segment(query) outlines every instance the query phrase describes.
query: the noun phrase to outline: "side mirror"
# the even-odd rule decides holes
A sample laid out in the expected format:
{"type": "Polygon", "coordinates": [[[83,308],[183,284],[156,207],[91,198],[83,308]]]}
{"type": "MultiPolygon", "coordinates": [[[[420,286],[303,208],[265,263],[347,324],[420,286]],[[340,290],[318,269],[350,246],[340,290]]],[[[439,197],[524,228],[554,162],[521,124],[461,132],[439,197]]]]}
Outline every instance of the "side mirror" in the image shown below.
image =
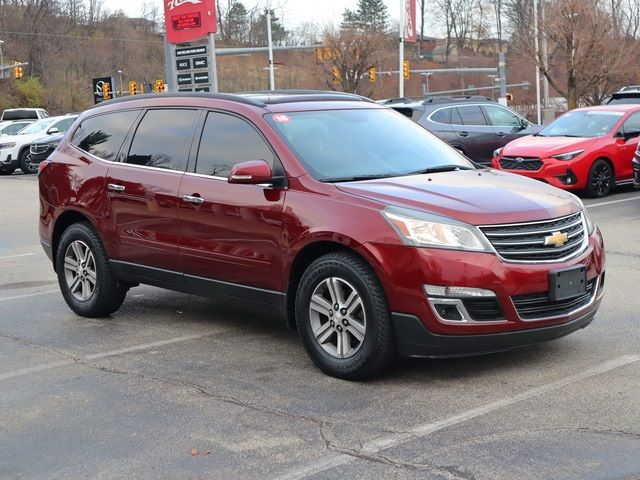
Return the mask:
{"type": "Polygon", "coordinates": [[[263,160],[256,160],[252,161],[247,161],[234,165],[228,179],[228,183],[233,184],[255,184],[268,183],[273,177],[271,168],[267,162],[263,160]]]}
{"type": "Polygon", "coordinates": [[[47,129],[47,134],[52,134],[59,133],[59,129],[55,127],[51,127],[48,131],[47,129]]]}

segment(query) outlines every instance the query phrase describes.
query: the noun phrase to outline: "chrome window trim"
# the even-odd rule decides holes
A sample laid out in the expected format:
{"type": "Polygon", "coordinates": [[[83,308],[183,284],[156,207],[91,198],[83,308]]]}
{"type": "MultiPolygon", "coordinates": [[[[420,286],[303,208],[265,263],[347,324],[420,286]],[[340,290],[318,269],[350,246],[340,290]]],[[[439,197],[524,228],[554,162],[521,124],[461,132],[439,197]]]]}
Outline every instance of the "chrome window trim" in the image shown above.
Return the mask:
{"type": "Polygon", "coordinates": [[[595,284],[593,293],[589,302],[583,306],[569,312],[565,314],[561,315],[543,317],[532,319],[525,319],[521,318],[513,301],[510,296],[509,299],[519,321],[527,323],[552,320],[563,318],[573,315],[586,310],[593,306],[596,300],[603,297],[604,289],[600,292],[601,279],[602,275],[599,275],[596,279],[596,284],[595,284]]]}
{"type": "Polygon", "coordinates": [[[431,307],[434,314],[439,322],[450,325],[472,324],[495,325],[508,323],[508,319],[498,320],[482,321],[474,320],[468,312],[464,304],[462,299],[456,298],[428,297],[427,300],[431,307]],[[443,304],[455,306],[462,316],[462,320],[449,320],[442,318],[435,307],[435,304],[443,304]]]}
{"type": "Polygon", "coordinates": [[[584,253],[588,248],[590,235],[589,235],[585,217],[583,212],[579,212],[582,221],[584,236],[583,242],[578,250],[571,254],[557,259],[545,260],[515,260],[507,259],[500,255],[497,250],[482,230],[483,227],[502,227],[528,225],[554,222],[575,215],[578,211],[565,216],[547,220],[534,222],[528,222],[508,224],[499,224],[475,226],[476,230],[481,235],[483,239],[487,241],[491,247],[492,252],[504,263],[525,264],[544,264],[561,263],[576,258],[584,253]]]}

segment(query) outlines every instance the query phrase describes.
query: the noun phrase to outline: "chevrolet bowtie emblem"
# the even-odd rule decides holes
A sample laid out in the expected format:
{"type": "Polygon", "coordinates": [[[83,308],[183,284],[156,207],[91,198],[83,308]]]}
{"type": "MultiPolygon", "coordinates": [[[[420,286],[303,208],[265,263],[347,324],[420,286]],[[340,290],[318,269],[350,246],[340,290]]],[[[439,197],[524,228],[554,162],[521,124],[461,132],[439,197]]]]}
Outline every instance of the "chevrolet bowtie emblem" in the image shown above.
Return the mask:
{"type": "Polygon", "coordinates": [[[553,234],[544,238],[544,245],[547,246],[552,245],[556,247],[561,247],[568,242],[569,238],[567,233],[559,232],[553,232],[553,234]]]}

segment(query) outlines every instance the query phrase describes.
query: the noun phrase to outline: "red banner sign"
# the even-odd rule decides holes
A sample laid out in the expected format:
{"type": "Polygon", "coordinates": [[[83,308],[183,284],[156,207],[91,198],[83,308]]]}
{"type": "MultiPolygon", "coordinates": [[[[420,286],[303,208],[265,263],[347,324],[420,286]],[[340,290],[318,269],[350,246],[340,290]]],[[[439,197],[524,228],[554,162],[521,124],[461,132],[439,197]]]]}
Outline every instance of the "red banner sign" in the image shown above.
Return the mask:
{"type": "Polygon", "coordinates": [[[405,17],[406,21],[405,30],[405,42],[416,42],[417,38],[417,9],[416,0],[405,0],[405,6],[406,10],[405,17]]]}
{"type": "Polygon", "coordinates": [[[190,42],[204,37],[210,33],[217,33],[217,16],[215,0],[165,0],[165,18],[166,36],[168,42],[174,44],[190,42]]]}

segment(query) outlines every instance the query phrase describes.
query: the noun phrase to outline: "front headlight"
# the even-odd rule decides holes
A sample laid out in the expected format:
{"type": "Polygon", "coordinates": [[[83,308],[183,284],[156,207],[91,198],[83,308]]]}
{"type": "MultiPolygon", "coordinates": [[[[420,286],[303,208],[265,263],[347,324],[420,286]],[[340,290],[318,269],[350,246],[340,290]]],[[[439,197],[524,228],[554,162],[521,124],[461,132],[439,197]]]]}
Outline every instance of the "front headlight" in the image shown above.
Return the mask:
{"type": "Polygon", "coordinates": [[[14,147],[17,144],[14,142],[8,142],[6,143],[0,143],[0,149],[6,149],[14,147]]]}
{"type": "Polygon", "coordinates": [[[582,150],[578,150],[561,154],[555,155],[554,155],[550,158],[553,158],[559,160],[566,161],[571,160],[581,154],[585,151],[583,148],[582,150]]]}
{"type": "Polygon", "coordinates": [[[477,251],[490,251],[490,247],[481,239],[475,227],[451,219],[408,209],[398,208],[387,208],[382,213],[385,218],[400,236],[406,244],[421,247],[431,247],[477,251]]]}

